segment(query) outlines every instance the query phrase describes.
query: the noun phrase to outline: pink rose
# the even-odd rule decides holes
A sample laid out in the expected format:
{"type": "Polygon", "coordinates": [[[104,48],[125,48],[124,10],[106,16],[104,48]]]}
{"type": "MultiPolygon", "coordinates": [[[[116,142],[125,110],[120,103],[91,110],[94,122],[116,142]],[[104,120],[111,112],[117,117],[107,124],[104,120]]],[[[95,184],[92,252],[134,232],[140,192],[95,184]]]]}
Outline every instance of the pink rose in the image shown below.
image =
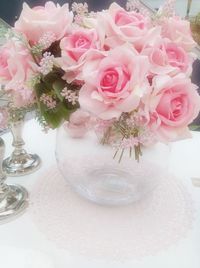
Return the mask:
{"type": "Polygon", "coordinates": [[[6,46],[10,53],[6,55],[8,56],[7,61],[7,65],[11,78],[8,82],[6,86],[7,89],[17,88],[21,88],[22,87],[20,86],[30,79],[29,78],[33,75],[33,73],[37,71],[37,66],[34,61],[30,52],[21,42],[17,42],[16,40],[10,40],[6,45],[6,46]]]}
{"type": "Polygon", "coordinates": [[[196,86],[190,82],[192,81],[183,74],[180,74],[174,77],[167,76],[158,76],[154,77],[153,82],[153,90],[152,92],[146,101],[146,107],[149,114],[149,125],[150,127],[162,141],[174,141],[174,140],[187,137],[189,132],[187,127],[197,116],[200,110],[200,97],[197,92],[197,86],[196,86]]]}
{"type": "Polygon", "coordinates": [[[136,109],[144,92],[146,89],[146,77],[149,66],[148,57],[137,55],[131,47],[127,46],[122,46],[107,52],[107,56],[103,55],[95,61],[93,60],[87,60],[83,67],[83,79],[85,83],[80,91],[79,98],[80,107],[88,111],[102,119],[108,120],[114,118],[118,118],[122,112],[129,112],[136,109]]]}
{"type": "Polygon", "coordinates": [[[7,81],[11,79],[11,75],[9,71],[9,65],[8,61],[10,57],[10,51],[8,47],[4,46],[5,47],[1,47],[0,52],[0,77],[2,81],[7,81]]]}
{"type": "Polygon", "coordinates": [[[69,12],[68,5],[67,3],[62,6],[58,5],[60,4],[55,5],[52,1],[48,1],[43,8],[43,6],[39,6],[32,9],[25,3],[23,5],[23,9],[21,14],[18,20],[15,24],[15,29],[23,33],[31,43],[31,44],[35,44],[48,33],[55,37],[54,41],[59,40],[65,35],[69,28],[73,20],[73,16],[72,12],[69,12]]]}
{"type": "Polygon", "coordinates": [[[134,44],[134,45],[137,50],[141,50],[145,42],[151,40],[152,44],[154,39],[156,39],[160,32],[159,28],[152,27],[150,30],[150,19],[141,14],[134,11],[129,11],[131,12],[125,10],[117,4],[113,3],[108,10],[100,14],[101,19],[98,24],[105,28],[105,32],[108,38],[105,40],[105,44],[112,48],[116,47],[116,45],[121,45],[125,42],[129,42],[134,44]]]}
{"type": "Polygon", "coordinates": [[[75,30],[70,34],[66,37],[62,39],[60,43],[61,53],[61,58],[57,59],[57,62],[60,67],[65,71],[66,71],[66,75],[64,77],[68,82],[72,82],[76,77],[79,72],[80,74],[81,68],[85,60],[86,53],[98,48],[100,48],[100,45],[97,32],[93,29],[85,29],[81,28],[76,30],[75,30]]]}
{"type": "Polygon", "coordinates": [[[61,50],[61,58],[56,59],[57,64],[67,73],[62,77],[69,83],[75,80],[80,80],[80,76],[82,69],[82,67],[86,60],[91,60],[91,57],[96,56],[101,53],[99,49],[101,48],[101,43],[99,39],[99,36],[95,29],[88,29],[80,28],[75,30],[69,35],[61,40],[60,44],[61,50]]]}
{"type": "Polygon", "coordinates": [[[60,45],[63,57],[69,58],[74,61],[77,62],[82,55],[92,48],[97,48],[97,44],[98,38],[96,31],[92,29],[81,29],[73,32],[73,33],[62,39],[60,45]]]}
{"type": "Polygon", "coordinates": [[[34,94],[32,90],[28,88],[27,83],[37,71],[37,67],[28,49],[20,42],[11,39],[5,44],[0,53],[2,60],[0,69],[3,80],[2,82],[5,86],[5,90],[10,93],[14,102],[15,106],[19,107],[32,102],[34,98],[34,94]]]}
{"type": "Polygon", "coordinates": [[[168,38],[173,42],[187,51],[189,51],[196,46],[196,44],[192,37],[190,26],[190,22],[182,19],[178,17],[169,17],[171,18],[167,18],[163,23],[162,28],[162,35],[165,39],[166,37],[168,38]]]}
{"type": "Polygon", "coordinates": [[[159,44],[158,42],[157,46],[153,47],[145,48],[142,52],[143,55],[147,55],[151,64],[150,68],[150,72],[153,74],[169,74],[174,75],[180,72],[183,72],[188,74],[189,76],[191,73],[191,63],[188,55],[183,48],[178,46],[174,43],[166,41],[159,44]]]}
{"type": "Polygon", "coordinates": [[[83,111],[79,109],[75,112],[71,114],[69,122],[65,124],[65,127],[71,137],[76,138],[82,138],[88,131],[90,127],[90,114],[87,112],[83,111]]]}

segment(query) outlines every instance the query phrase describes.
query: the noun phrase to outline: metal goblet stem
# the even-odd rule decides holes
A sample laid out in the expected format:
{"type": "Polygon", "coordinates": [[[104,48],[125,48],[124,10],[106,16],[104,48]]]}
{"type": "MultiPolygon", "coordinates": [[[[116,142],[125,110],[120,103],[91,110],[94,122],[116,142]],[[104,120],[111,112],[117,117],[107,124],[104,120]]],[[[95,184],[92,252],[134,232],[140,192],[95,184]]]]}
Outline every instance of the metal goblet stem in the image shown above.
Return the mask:
{"type": "Polygon", "coordinates": [[[5,146],[4,142],[2,138],[0,138],[0,223],[4,222],[2,221],[7,221],[14,218],[17,215],[23,212],[26,207],[27,207],[28,203],[28,194],[26,190],[26,189],[21,186],[15,185],[9,185],[5,184],[6,176],[4,172],[2,167],[3,159],[5,152],[5,146]]]}
{"type": "Polygon", "coordinates": [[[12,146],[13,144],[14,150],[10,157],[9,157],[3,161],[3,168],[8,175],[9,173],[9,176],[20,176],[29,174],[33,172],[39,168],[41,161],[38,155],[34,154],[28,154],[23,148],[25,144],[23,139],[22,137],[22,133],[24,124],[24,120],[20,119],[10,124],[10,128],[13,136],[13,141],[12,146]]]}

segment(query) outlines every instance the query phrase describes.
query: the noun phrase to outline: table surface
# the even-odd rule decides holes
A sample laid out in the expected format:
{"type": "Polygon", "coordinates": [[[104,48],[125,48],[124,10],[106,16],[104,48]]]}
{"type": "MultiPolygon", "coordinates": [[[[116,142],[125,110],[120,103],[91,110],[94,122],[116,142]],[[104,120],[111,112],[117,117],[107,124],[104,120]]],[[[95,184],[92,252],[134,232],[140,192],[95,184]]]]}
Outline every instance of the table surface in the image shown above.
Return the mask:
{"type": "MultiPolygon", "coordinates": [[[[5,264],[5,257],[4,252],[9,251],[12,259],[12,252],[16,252],[16,256],[18,251],[29,250],[40,253],[52,262],[52,266],[46,266],[41,264],[33,267],[42,268],[50,267],[61,268],[95,268],[134,268],[132,267],[141,268],[200,268],[200,188],[192,186],[191,177],[200,177],[199,153],[200,147],[200,133],[194,131],[192,134],[193,138],[188,140],[180,141],[173,144],[170,162],[170,168],[176,176],[180,177],[192,195],[196,209],[195,219],[193,228],[181,242],[154,256],[146,257],[140,260],[128,260],[122,263],[110,260],[109,262],[103,259],[95,259],[93,256],[89,257],[78,256],[74,257],[69,252],[57,248],[53,242],[47,240],[43,233],[38,230],[31,217],[29,209],[20,217],[11,222],[0,225],[0,267],[5,268],[11,268],[11,266],[5,264]]],[[[37,153],[42,159],[42,167],[36,172],[28,176],[7,179],[9,183],[17,183],[23,185],[30,193],[35,183],[51,166],[56,164],[54,153],[56,140],[56,131],[51,131],[47,134],[43,133],[35,121],[31,120],[25,124],[24,134],[24,138],[26,142],[26,149],[30,152],[37,153]]],[[[12,149],[11,146],[12,138],[10,133],[2,135],[6,145],[6,155],[9,155],[12,149]]],[[[14,267],[21,268],[25,267],[16,259],[14,267]]],[[[38,253],[36,258],[41,258],[38,253]]]]}

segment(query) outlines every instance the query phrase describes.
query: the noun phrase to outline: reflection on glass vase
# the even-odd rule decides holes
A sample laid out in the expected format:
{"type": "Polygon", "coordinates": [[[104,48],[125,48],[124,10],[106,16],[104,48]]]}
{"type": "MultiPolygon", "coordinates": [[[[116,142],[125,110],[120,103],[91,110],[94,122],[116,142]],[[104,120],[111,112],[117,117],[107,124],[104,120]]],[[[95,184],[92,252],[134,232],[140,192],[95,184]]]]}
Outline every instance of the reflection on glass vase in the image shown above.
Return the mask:
{"type": "Polygon", "coordinates": [[[41,161],[38,155],[34,154],[28,154],[24,148],[25,143],[22,137],[22,135],[24,124],[24,118],[21,118],[17,120],[10,123],[10,129],[13,137],[13,141],[12,146],[14,147],[14,151],[12,153],[10,157],[6,158],[3,162],[3,168],[8,175],[9,173],[9,176],[21,176],[29,174],[35,171],[40,167],[41,161]]]}
{"type": "Polygon", "coordinates": [[[5,173],[3,172],[2,165],[4,155],[5,151],[5,146],[3,141],[1,137],[0,139],[0,223],[12,219],[23,212],[26,208],[28,204],[28,194],[26,190],[26,189],[21,186],[17,185],[8,185],[5,183],[6,177],[5,173]]]}
{"type": "Polygon", "coordinates": [[[158,185],[163,178],[166,178],[166,174],[168,171],[169,151],[169,147],[164,144],[158,143],[147,148],[143,148],[143,153],[138,163],[134,158],[134,154],[131,158],[129,152],[124,152],[123,157],[119,163],[119,158],[112,158],[115,154],[116,149],[109,145],[102,145],[94,132],[90,132],[83,138],[71,138],[65,128],[63,126],[58,129],[57,135],[56,156],[59,169],[66,180],[77,193],[89,200],[104,205],[122,205],[132,203],[140,200],[148,194],[152,192],[154,188],[158,185]]]}

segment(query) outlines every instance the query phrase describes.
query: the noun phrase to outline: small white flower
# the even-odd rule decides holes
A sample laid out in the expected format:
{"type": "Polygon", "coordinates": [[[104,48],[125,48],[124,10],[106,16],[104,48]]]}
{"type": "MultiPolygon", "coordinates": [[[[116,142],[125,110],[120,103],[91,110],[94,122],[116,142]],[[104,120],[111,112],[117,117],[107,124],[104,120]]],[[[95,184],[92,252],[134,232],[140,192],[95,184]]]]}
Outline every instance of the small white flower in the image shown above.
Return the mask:
{"type": "Polygon", "coordinates": [[[86,3],[78,3],[74,2],[72,5],[72,11],[80,15],[87,14],[88,12],[88,4],[86,3]]]}
{"type": "Polygon", "coordinates": [[[68,87],[66,87],[62,90],[61,94],[65,99],[66,100],[74,105],[76,104],[78,100],[78,96],[76,91],[70,90],[66,88],[68,87]]]}
{"type": "Polygon", "coordinates": [[[46,108],[53,109],[55,108],[57,103],[56,104],[56,100],[53,99],[52,96],[48,95],[44,93],[43,93],[40,98],[40,101],[48,107],[46,108]]]}
{"type": "Polygon", "coordinates": [[[53,70],[54,62],[54,56],[49,52],[45,52],[43,55],[43,57],[40,62],[39,72],[43,74],[43,75],[47,75],[49,73],[53,70]]]}
{"type": "Polygon", "coordinates": [[[40,45],[38,46],[41,46],[43,50],[48,48],[50,47],[52,43],[56,41],[56,37],[54,33],[52,32],[46,32],[39,40],[38,44],[40,45]]]}

